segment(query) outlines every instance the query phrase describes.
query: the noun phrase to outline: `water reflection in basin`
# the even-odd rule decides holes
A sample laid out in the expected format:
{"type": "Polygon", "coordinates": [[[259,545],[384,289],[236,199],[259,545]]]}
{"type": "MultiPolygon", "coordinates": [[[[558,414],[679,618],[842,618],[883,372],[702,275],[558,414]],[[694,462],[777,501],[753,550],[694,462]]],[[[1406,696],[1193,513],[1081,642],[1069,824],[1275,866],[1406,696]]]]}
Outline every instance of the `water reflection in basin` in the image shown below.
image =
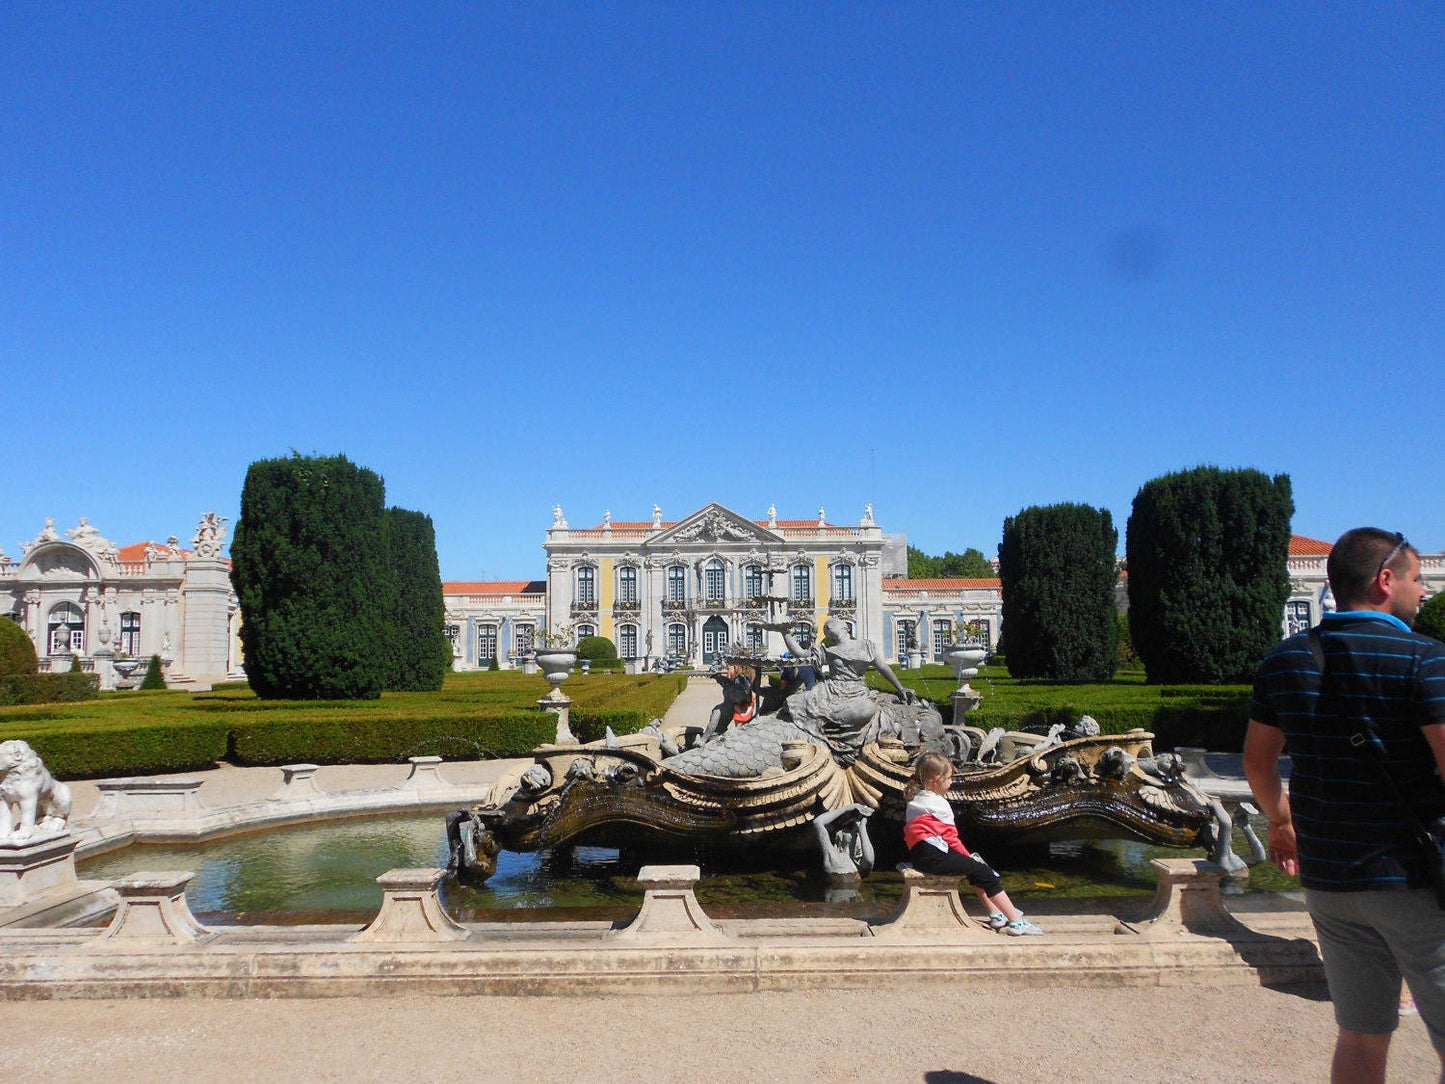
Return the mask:
{"type": "MultiPolygon", "coordinates": [[[[206,921],[253,923],[367,922],[374,916],[383,896],[374,878],[392,868],[444,866],[448,857],[443,818],[435,812],[321,822],[247,833],[196,844],[139,844],[79,863],[82,878],[116,879],[142,870],[185,869],[196,871],[186,893],[192,910],[206,921]]],[[[623,861],[614,850],[583,847],[568,855],[502,853],[496,875],[475,889],[445,882],[442,901],[454,916],[467,922],[582,919],[621,921],[633,917],[641,900],[636,864],[623,861]]],[[[1148,862],[1155,857],[1204,856],[1202,851],[1180,852],[1116,840],[1046,845],[988,857],[1003,867],[1004,887],[1032,913],[1114,911],[1132,906],[1120,897],[1146,897],[1153,892],[1154,876],[1148,862]]],[[[891,912],[903,890],[897,872],[876,870],[850,899],[831,894],[816,871],[708,872],[697,888],[698,899],[711,916],[722,919],[822,915],[880,920],[891,912]]],[[[1270,868],[1255,867],[1249,888],[1256,893],[1281,894],[1298,887],[1270,868]]]]}

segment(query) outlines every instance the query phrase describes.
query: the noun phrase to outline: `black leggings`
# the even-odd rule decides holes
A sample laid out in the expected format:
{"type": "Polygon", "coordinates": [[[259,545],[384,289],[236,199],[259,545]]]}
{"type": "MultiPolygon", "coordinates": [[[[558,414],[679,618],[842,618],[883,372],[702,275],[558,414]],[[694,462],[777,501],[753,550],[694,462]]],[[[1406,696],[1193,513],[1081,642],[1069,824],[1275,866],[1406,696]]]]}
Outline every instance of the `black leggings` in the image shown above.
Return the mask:
{"type": "Polygon", "coordinates": [[[937,876],[962,876],[967,878],[971,885],[981,889],[990,897],[996,896],[1003,888],[999,874],[977,856],[965,855],[953,850],[942,850],[925,840],[914,845],[909,852],[910,863],[921,873],[937,876]]]}

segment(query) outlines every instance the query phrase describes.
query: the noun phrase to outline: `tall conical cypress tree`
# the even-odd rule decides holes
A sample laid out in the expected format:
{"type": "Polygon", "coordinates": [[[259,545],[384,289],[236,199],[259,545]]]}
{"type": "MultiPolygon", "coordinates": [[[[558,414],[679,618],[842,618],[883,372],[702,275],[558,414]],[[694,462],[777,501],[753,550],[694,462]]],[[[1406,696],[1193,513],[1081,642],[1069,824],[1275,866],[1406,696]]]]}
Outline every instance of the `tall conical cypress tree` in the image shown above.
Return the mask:
{"type": "Polygon", "coordinates": [[[294,453],[291,457],[256,461],[248,469],[241,497],[241,511],[231,548],[232,580],[240,602],[242,643],[249,683],[261,698],[370,699],[380,696],[388,671],[393,586],[387,541],[383,481],[376,473],[353,464],[344,456],[306,458],[294,453]]]}
{"type": "Polygon", "coordinates": [[[1078,504],[1060,504],[1046,507],[1030,507],[1005,520],[999,555],[1003,618],[1003,648],[1010,673],[1016,677],[1037,677],[1068,681],[1105,681],[1112,677],[1118,661],[1115,595],[1117,534],[1109,511],[1078,504]]]}
{"type": "Polygon", "coordinates": [[[1281,474],[1271,478],[1256,470],[1204,467],[1163,475],[1144,484],[1135,497],[1126,535],[1130,627],[1134,647],[1144,664],[1149,682],[1241,683],[1250,681],[1260,660],[1280,638],[1283,608],[1289,596],[1288,549],[1293,506],[1289,476],[1281,474]]]}
{"type": "Polygon", "coordinates": [[[445,610],[433,521],[424,513],[392,507],[386,513],[391,568],[395,588],[389,673],[386,689],[396,691],[439,691],[452,660],[452,648],[444,630],[445,610]]]}

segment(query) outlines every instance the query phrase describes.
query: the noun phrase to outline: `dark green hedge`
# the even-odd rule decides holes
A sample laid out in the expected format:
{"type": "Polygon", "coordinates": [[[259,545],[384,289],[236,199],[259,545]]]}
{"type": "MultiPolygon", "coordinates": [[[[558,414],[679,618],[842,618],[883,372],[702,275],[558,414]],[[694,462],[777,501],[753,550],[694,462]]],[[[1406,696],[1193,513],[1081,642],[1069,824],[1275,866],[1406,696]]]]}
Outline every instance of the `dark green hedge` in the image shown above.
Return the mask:
{"type": "Polygon", "coordinates": [[[0,706],[76,702],[92,699],[98,695],[99,679],[98,675],[79,672],[41,674],[37,673],[11,675],[0,678],[0,706]]]}
{"type": "Polygon", "coordinates": [[[30,637],[21,626],[14,621],[6,618],[0,626],[0,676],[35,674],[38,670],[38,657],[30,637]]]}
{"type": "Polygon", "coordinates": [[[226,751],[227,727],[219,720],[202,720],[190,724],[108,725],[79,729],[72,726],[39,724],[33,729],[7,727],[4,737],[24,739],[35,749],[53,775],[64,780],[167,773],[213,768],[226,751]]]}

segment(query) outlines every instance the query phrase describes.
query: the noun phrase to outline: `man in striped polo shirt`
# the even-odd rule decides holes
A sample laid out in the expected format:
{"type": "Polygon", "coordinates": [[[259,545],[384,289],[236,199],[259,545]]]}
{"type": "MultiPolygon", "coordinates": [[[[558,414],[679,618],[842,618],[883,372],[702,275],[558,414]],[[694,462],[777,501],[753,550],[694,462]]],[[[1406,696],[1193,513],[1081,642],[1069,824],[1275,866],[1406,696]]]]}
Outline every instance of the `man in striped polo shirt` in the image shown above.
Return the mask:
{"type": "Polygon", "coordinates": [[[1445,914],[1430,887],[1428,860],[1380,762],[1426,825],[1445,813],[1445,644],[1409,630],[1425,594],[1418,555],[1401,534],[1361,527],[1342,536],[1329,554],[1327,572],[1339,611],[1325,616],[1317,632],[1288,637],[1269,654],[1257,673],[1243,762],[1254,796],[1269,820],[1269,855],[1285,874],[1299,875],[1319,938],[1339,1031],[1331,1073],[1335,1081],[1383,1081],[1390,1038],[1397,1025],[1401,975],[1405,978],[1445,1066],[1445,914]],[[1287,749],[1293,763],[1288,796],[1280,780],[1279,757],[1287,749]],[[1362,739],[1375,742],[1382,756],[1358,747],[1362,739]]]}

